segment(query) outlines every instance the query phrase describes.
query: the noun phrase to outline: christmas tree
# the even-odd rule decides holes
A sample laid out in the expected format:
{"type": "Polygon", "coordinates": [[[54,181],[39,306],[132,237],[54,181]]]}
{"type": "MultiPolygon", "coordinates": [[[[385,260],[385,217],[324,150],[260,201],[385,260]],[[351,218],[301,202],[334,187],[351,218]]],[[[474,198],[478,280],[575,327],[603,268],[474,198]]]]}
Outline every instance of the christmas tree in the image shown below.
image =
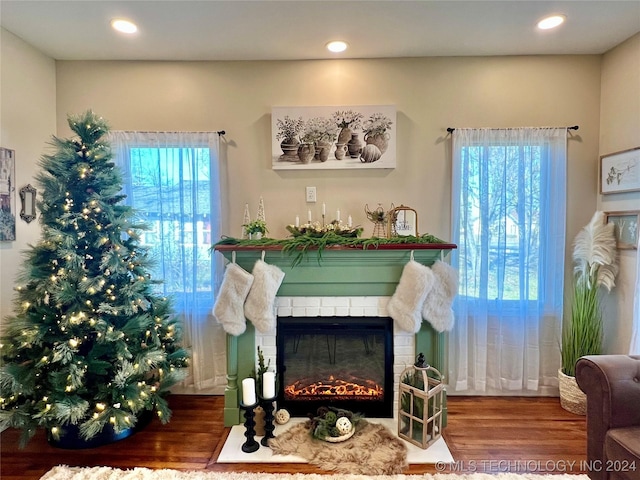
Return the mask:
{"type": "Polygon", "coordinates": [[[113,162],[110,146],[104,138],[109,129],[106,122],[91,112],[69,117],[68,124],[77,136],[69,139],[53,138],[54,154],[42,156],[40,163],[43,171],[35,177],[42,189],[42,199],[38,204],[41,213],[42,237],[36,245],[29,248],[16,289],[14,315],[5,320],[0,342],[2,365],[0,372],[0,427],[22,428],[22,445],[40,428],[46,429],[53,439],[59,439],[69,425],[76,425],[84,440],[92,439],[108,425],[117,433],[134,426],[142,413],[153,410],[164,424],[171,416],[166,397],[169,387],[184,377],[188,354],[181,346],[181,329],[168,299],[154,293],[155,282],[149,273],[150,259],[138,238],[145,225],[136,223],[134,210],[123,203],[121,174],[113,162]]]}

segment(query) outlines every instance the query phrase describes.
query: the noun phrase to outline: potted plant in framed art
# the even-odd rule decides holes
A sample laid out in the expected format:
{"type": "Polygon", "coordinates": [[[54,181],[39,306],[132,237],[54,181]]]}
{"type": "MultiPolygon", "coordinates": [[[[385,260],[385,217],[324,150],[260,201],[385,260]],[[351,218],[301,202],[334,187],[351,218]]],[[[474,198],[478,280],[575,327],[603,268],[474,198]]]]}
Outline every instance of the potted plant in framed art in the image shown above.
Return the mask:
{"type": "Polygon", "coordinates": [[[353,132],[361,127],[364,116],[362,113],[351,110],[344,111],[337,111],[333,113],[332,117],[336,125],[340,130],[338,135],[337,142],[340,146],[346,144],[352,139],[353,132]]]}
{"type": "Polygon", "coordinates": [[[277,119],[277,123],[278,131],[276,135],[276,139],[281,141],[280,145],[285,156],[295,157],[297,154],[300,142],[298,138],[304,127],[304,122],[300,116],[298,119],[293,119],[286,115],[283,119],[277,119]]]}
{"type": "Polygon", "coordinates": [[[387,150],[390,137],[388,130],[390,130],[393,122],[385,115],[381,113],[373,113],[363,124],[364,139],[367,144],[375,145],[379,149],[381,154],[384,154],[387,150]]]}
{"type": "Polygon", "coordinates": [[[327,162],[331,147],[337,136],[337,129],[333,121],[324,117],[315,117],[310,119],[306,122],[302,139],[302,143],[313,143],[315,150],[315,158],[322,162],[327,162]]]}

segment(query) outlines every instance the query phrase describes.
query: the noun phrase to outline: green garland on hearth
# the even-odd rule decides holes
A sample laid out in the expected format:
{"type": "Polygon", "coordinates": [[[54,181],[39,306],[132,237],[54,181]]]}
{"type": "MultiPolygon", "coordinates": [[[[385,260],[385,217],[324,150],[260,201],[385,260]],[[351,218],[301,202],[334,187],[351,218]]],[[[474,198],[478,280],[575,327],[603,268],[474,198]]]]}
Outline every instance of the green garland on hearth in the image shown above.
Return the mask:
{"type": "Polygon", "coordinates": [[[376,237],[368,238],[347,237],[331,232],[327,232],[320,236],[305,234],[283,239],[262,238],[258,240],[248,239],[239,239],[231,237],[224,237],[212,246],[211,250],[220,245],[234,245],[242,247],[257,247],[276,246],[281,247],[283,252],[294,255],[292,267],[298,265],[307,255],[309,251],[316,250],[318,263],[320,263],[324,249],[335,246],[339,246],[365,249],[376,248],[381,245],[400,244],[427,244],[448,243],[433,235],[427,234],[419,236],[403,236],[388,238],[380,238],[376,237]]]}

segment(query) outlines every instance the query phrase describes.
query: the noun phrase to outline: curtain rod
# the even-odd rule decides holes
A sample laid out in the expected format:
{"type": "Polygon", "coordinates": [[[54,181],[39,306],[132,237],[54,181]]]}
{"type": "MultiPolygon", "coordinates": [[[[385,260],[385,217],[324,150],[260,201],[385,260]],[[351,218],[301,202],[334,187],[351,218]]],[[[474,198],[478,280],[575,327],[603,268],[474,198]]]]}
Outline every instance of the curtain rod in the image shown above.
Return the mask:
{"type": "Polygon", "coordinates": [[[198,131],[194,132],[190,131],[128,131],[126,132],[139,133],[216,133],[220,136],[222,136],[226,134],[226,130],[221,130],[217,131],[198,131]]]}
{"type": "MultiPolygon", "coordinates": [[[[568,130],[578,130],[579,126],[577,125],[573,125],[575,126],[561,127],[540,127],[543,128],[565,128],[568,130]]],[[[447,131],[450,135],[452,133],[457,129],[453,127],[449,127],[448,126],[447,131]]],[[[516,128],[492,128],[489,130],[511,130],[516,128]]]]}

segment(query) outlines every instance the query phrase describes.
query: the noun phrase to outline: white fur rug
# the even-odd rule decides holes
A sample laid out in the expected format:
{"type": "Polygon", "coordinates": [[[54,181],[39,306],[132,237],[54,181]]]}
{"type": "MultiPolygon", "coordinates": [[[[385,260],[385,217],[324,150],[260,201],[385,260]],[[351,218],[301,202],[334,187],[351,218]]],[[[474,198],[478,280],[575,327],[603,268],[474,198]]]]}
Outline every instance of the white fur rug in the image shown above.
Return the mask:
{"type": "Polygon", "coordinates": [[[90,468],[57,466],[44,475],[40,480],[589,480],[586,475],[552,475],[518,474],[505,473],[496,475],[475,473],[463,475],[451,474],[397,475],[368,476],[354,475],[288,474],[250,473],[228,473],[197,471],[185,472],[174,470],[152,470],[144,468],[137,468],[130,470],[122,470],[105,467],[96,467],[90,468]]]}
{"type": "MultiPolygon", "coordinates": [[[[246,453],[241,450],[242,444],[246,441],[244,425],[237,425],[232,427],[231,431],[215,463],[309,463],[306,459],[293,455],[274,455],[271,449],[261,446],[256,452],[246,453]]],[[[407,442],[407,463],[412,464],[434,464],[438,462],[453,463],[454,459],[444,439],[442,437],[426,450],[407,442]]],[[[305,418],[296,417],[284,425],[277,425],[274,432],[276,436],[285,432],[294,425],[304,422],[305,418]]],[[[379,423],[384,425],[392,432],[397,431],[397,420],[390,418],[367,419],[373,423],[379,423]]],[[[255,437],[258,441],[263,437],[255,437]]]]}

